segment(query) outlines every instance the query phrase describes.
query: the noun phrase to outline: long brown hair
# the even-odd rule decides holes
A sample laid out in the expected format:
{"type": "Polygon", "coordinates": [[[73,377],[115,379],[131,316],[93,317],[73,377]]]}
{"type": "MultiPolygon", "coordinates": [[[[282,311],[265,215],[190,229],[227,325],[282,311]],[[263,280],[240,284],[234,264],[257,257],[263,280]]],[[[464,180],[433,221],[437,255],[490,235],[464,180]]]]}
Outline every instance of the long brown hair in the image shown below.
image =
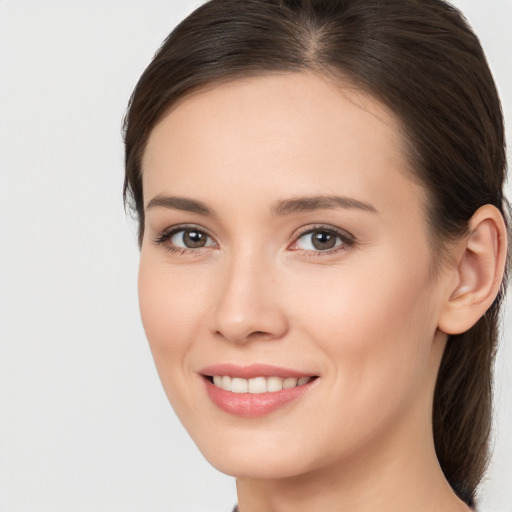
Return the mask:
{"type": "MultiPolygon", "coordinates": [[[[441,260],[446,242],[466,235],[469,218],[483,204],[495,205],[507,219],[507,202],[503,196],[506,162],[503,120],[497,91],[479,41],[458,10],[441,0],[212,0],[197,9],[171,33],[141,77],[132,95],[125,120],[126,170],[124,197],[135,213],[139,224],[139,245],[144,237],[144,214],[141,161],[150,132],[176,102],[197,89],[242,77],[267,73],[311,71],[339,77],[375,97],[388,106],[402,122],[404,136],[408,146],[412,172],[428,192],[427,216],[435,255],[441,260]]],[[[438,458],[447,479],[460,498],[473,506],[477,486],[486,468],[491,421],[492,391],[492,370],[496,347],[500,305],[506,282],[488,312],[467,332],[450,338],[441,363],[434,397],[433,418],[434,440],[438,458]]]]}

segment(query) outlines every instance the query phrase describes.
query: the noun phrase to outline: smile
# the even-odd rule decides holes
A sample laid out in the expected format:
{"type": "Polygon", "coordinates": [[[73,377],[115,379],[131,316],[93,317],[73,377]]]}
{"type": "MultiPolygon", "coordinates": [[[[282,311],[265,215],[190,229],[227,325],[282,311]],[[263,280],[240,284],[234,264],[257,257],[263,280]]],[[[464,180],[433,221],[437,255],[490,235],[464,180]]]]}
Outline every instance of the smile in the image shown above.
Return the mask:
{"type": "Polygon", "coordinates": [[[206,388],[206,393],[212,403],[222,411],[231,415],[247,418],[261,417],[284,407],[298,402],[300,398],[309,393],[319,382],[319,376],[290,369],[267,365],[255,364],[248,366],[239,366],[231,364],[221,364],[203,368],[200,372],[206,388]]]}
{"type": "Polygon", "coordinates": [[[279,392],[285,389],[290,389],[308,384],[314,377],[304,377],[296,378],[292,377],[284,378],[274,376],[272,377],[265,377],[261,376],[248,379],[238,377],[224,376],[212,376],[211,381],[217,388],[234,393],[245,393],[258,394],[270,392],[271,393],[279,392]]]}

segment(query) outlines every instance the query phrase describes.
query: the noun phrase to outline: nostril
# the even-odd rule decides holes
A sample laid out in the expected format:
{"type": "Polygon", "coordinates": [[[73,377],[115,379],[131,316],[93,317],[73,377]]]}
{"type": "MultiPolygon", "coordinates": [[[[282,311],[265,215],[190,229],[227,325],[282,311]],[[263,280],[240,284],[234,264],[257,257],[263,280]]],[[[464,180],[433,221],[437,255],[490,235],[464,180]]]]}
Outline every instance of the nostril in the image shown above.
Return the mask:
{"type": "Polygon", "coordinates": [[[250,333],[248,337],[258,338],[261,337],[268,336],[269,334],[269,333],[262,331],[255,331],[251,333],[250,333]]]}

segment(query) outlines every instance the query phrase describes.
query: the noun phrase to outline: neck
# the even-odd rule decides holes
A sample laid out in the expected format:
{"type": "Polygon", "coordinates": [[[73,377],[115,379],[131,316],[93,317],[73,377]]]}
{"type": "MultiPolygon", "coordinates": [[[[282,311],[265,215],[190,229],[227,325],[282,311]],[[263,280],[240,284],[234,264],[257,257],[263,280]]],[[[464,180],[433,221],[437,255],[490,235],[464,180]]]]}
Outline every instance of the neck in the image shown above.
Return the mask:
{"type": "Polygon", "coordinates": [[[396,454],[391,458],[384,453],[376,451],[363,458],[358,455],[358,461],[348,460],[331,467],[295,477],[269,480],[261,479],[237,479],[237,489],[240,512],[300,512],[304,511],[371,512],[378,510],[382,512],[412,511],[419,512],[466,512],[470,510],[454,493],[444,477],[432,447],[431,454],[423,453],[421,457],[411,453],[396,454]]]}

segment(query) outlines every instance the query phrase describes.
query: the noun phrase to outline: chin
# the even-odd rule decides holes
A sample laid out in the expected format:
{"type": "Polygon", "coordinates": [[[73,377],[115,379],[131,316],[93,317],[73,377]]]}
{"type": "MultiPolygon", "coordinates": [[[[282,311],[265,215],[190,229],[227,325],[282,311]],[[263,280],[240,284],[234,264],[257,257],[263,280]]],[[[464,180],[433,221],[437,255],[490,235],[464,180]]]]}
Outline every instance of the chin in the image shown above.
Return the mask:
{"type": "Polygon", "coordinates": [[[307,468],[301,466],[304,462],[301,455],[302,464],[298,461],[299,452],[291,460],[277,453],[275,457],[268,454],[262,454],[251,456],[246,456],[242,454],[220,457],[207,458],[208,462],[219,471],[223,473],[237,478],[260,479],[264,480],[267,479],[275,480],[295,477],[308,472],[307,468]]]}
{"type": "Polygon", "coordinates": [[[332,461],[328,459],[332,456],[332,452],[321,457],[322,447],[315,444],[314,439],[302,439],[298,442],[292,432],[286,434],[266,432],[252,432],[230,432],[231,435],[216,435],[212,432],[207,440],[203,435],[192,437],[203,455],[210,464],[222,473],[238,478],[265,479],[279,479],[295,477],[315,470],[332,461]]]}

